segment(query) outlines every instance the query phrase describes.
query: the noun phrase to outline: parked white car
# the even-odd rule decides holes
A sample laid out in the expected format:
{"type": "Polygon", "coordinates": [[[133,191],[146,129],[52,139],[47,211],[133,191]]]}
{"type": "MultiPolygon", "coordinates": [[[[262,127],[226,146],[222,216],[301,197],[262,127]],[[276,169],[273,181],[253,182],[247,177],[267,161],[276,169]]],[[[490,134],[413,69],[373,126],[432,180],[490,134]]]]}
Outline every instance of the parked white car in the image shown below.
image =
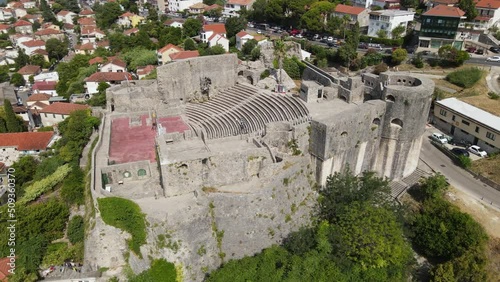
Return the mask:
{"type": "Polygon", "coordinates": [[[429,137],[433,140],[441,144],[445,144],[448,143],[448,140],[445,135],[438,133],[434,133],[429,137]]]}
{"type": "Polygon", "coordinates": [[[478,146],[477,145],[473,145],[469,147],[468,150],[470,152],[481,157],[487,157],[487,153],[478,146]]]}
{"type": "Polygon", "coordinates": [[[494,56],[487,58],[486,61],[496,62],[500,62],[500,56],[494,56]]]}

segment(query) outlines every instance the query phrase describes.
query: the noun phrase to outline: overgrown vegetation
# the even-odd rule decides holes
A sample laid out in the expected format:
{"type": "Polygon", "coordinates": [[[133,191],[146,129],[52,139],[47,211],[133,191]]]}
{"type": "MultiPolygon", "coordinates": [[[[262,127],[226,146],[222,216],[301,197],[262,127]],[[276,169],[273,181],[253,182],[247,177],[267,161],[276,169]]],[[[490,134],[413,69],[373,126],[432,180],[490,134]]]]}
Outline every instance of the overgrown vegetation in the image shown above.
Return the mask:
{"type": "Polygon", "coordinates": [[[103,221],[107,224],[121,229],[131,234],[132,238],[128,242],[129,247],[134,253],[140,257],[142,257],[140,250],[140,246],[146,243],[146,226],[145,217],[137,204],[132,201],[126,199],[115,197],[109,197],[107,198],[99,198],[98,200],[99,208],[103,221]]]}
{"type": "Polygon", "coordinates": [[[84,220],[82,216],[74,216],[70,221],[68,225],[67,232],[67,236],[72,245],[81,242],[83,242],[84,238],[84,220]]]}
{"type": "Polygon", "coordinates": [[[481,78],[483,74],[483,71],[478,68],[474,67],[469,67],[471,68],[466,68],[454,71],[450,73],[446,76],[446,80],[455,85],[466,88],[469,88],[475,85],[481,78]]]}
{"type": "Polygon", "coordinates": [[[143,272],[136,276],[127,277],[129,282],[143,282],[164,281],[173,282],[177,281],[177,273],[176,268],[174,264],[169,262],[164,259],[156,259],[158,260],[153,260],[151,264],[151,268],[143,272]]]}

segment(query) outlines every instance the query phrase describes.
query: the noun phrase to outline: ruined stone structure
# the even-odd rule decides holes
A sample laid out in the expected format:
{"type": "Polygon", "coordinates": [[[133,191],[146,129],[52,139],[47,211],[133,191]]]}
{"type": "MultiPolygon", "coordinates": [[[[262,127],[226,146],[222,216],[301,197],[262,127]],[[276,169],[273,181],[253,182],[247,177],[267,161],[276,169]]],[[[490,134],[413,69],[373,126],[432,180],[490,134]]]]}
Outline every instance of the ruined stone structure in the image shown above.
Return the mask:
{"type": "Polygon", "coordinates": [[[134,81],[111,87],[107,91],[108,107],[100,142],[97,149],[94,189],[103,196],[115,195],[134,199],[152,214],[147,219],[164,227],[152,228],[148,232],[151,241],[167,227],[177,231],[171,236],[185,242],[180,256],[168,250],[161,250],[159,256],[181,261],[190,267],[188,280],[199,281],[204,267],[216,268],[225,258],[239,258],[257,252],[273,243],[278,243],[290,232],[308,223],[316,193],[312,188],[315,183],[325,184],[327,176],[348,166],[356,173],[371,170],[393,179],[399,179],[411,174],[417,165],[423,134],[434,86],[431,80],[394,73],[377,75],[367,74],[357,77],[347,77],[327,73],[311,65],[305,70],[299,94],[279,94],[256,87],[266,64],[247,65],[239,62],[234,54],[189,59],[158,67],[158,81],[134,81]],[[160,200],[170,216],[152,208],[151,197],[160,200]],[[196,254],[197,249],[206,242],[209,254],[201,260],[196,254]],[[215,237],[214,225],[227,234],[221,245],[215,237]],[[185,206],[174,201],[188,197],[195,197],[187,212],[185,206]],[[206,214],[213,204],[218,212],[206,214]]]}

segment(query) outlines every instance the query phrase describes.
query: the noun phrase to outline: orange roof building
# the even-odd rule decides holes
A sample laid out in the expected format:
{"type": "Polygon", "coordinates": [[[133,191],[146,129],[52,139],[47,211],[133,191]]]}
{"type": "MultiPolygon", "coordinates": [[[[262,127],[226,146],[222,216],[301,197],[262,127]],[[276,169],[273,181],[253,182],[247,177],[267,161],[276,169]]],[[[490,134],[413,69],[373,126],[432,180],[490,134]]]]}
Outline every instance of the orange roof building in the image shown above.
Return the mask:
{"type": "Polygon", "coordinates": [[[198,57],[199,56],[199,52],[197,50],[195,51],[182,51],[172,54],[169,55],[171,60],[174,61],[183,60],[191,58],[198,57]]]}
{"type": "Polygon", "coordinates": [[[463,18],[465,14],[465,12],[460,9],[461,8],[451,6],[443,5],[439,5],[435,7],[424,13],[422,16],[427,16],[444,17],[459,18],[463,18]]]}
{"type": "Polygon", "coordinates": [[[51,131],[49,132],[30,132],[8,133],[0,133],[0,148],[14,148],[18,151],[43,151],[47,149],[55,133],[51,131]]]}

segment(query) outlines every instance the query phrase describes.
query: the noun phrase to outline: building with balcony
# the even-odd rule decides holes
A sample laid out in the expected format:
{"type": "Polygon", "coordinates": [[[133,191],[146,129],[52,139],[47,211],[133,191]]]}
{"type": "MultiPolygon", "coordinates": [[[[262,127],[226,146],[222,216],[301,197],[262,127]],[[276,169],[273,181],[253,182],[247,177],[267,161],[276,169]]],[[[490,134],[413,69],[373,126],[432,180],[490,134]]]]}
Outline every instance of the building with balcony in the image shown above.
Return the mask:
{"type": "Polygon", "coordinates": [[[335,11],[331,15],[331,16],[343,18],[345,16],[349,17],[350,19],[349,25],[354,25],[357,21],[361,30],[365,29],[365,32],[369,24],[369,10],[365,8],[361,7],[357,7],[339,4],[335,7],[335,11]]]}
{"type": "Polygon", "coordinates": [[[239,11],[243,9],[250,10],[252,9],[252,6],[255,1],[256,0],[228,0],[224,6],[223,15],[225,17],[234,17],[234,16],[238,17],[239,15],[239,11]]]}
{"type": "MultiPolygon", "coordinates": [[[[377,11],[373,11],[369,13],[369,17],[368,36],[374,37],[378,36],[380,30],[384,30],[388,38],[392,38],[392,32],[396,27],[400,26],[404,26],[406,31],[408,23],[414,20],[414,12],[409,11],[397,10],[379,10],[377,11]]],[[[404,37],[405,33],[402,34],[404,37]]]]}
{"type": "Polygon", "coordinates": [[[189,7],[197,3],[200,3],[204,1],[200,0],[168,0],[168,7],[167,9],[171,12],[180,12],[185,10],[189,10],[189,7]]]}
{"type": "Polygon", "coordinates": [[[483,30],[487,30],[489,28],[494,26],[498,26],[500,18],[500,1],[496,0],[479,0],[476,4],[476,9],[478,12],[478,16],[474,19],[474,24],[479,25],[478,27],[483,30]]]}
{"type": "Polygon", "coordinates": [[[421,16],[422,21],[421,24],[421,28],[419,38],[419,47],[426,48],[431,48],[438,49],[442,46],[447,45],[451,45],[459,50],[463,48],[464,44],[464,40],[462,37],[462,32],[459,31],[460,22],[465,19],[465,12],[456,7],[444,5],[439,5],[426,12],[421,16]]]}
{"type": "Polygon", "coordinates": [[[366,8],[370,8],[373,4],[373,0],[354,0],[351,2],[353,6],[366,8]]]}
{"type": "Polygon", "coordinates": [[[448,98],[436,102],[434,108],[434,124],[440,129],[449,134],[456,139],[465,141],[479,146],[489,154],[500,151],[500,117],[487,112],[476,107],[454,98],[448,98]]]}

